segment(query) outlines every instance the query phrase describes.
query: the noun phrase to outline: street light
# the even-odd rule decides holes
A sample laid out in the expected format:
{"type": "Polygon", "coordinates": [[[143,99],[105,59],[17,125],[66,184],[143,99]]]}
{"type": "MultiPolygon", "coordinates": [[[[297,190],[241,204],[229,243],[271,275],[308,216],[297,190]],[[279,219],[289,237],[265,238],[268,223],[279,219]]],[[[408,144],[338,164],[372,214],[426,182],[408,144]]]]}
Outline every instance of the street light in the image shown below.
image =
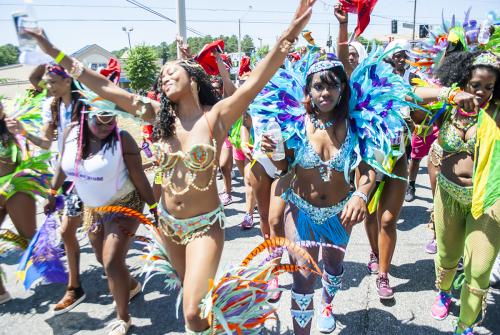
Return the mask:
{"type": "Polygon", "coordinates": [[[133,30],[135,28],[131,27],[128,28],[124,26],[123,25],[122,30],[127,33],[128,36],[129,50],[131,50],[131,45],[130,34],[133,30]]]}
{"type": "Polygon", "coordinates": [[[241,54],[241,20],[251,11],[253,7],[251,5],[247,8],[249,9],[244,13],[242,17],[238,19],[238,53],[241,54]]]}

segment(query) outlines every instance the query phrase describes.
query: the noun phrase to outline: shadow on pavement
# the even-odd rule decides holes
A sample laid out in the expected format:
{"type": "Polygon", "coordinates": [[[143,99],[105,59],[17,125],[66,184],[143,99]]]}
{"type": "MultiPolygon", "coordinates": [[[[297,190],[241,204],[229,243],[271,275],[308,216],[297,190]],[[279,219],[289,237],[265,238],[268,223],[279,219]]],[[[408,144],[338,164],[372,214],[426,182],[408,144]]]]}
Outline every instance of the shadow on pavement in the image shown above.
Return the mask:
{"type": "Polygon", "coordinates": [[[86,313],[71,311],[62,315],[54,316],[50,317],[49,319],[45,320],[53,330],[53,334],[70,335],[76,334],[83,330],[88,330],[86,331],[103,329],[107,326],[105,325],[114,318],[114,312],[106,317],[95,318],[91,317],[86,313]]]}
{"type": "Polygon", "coordinates": [[[397,229],[403,231],[409,231],[414,229],[419,226],[428,222],[429,215],[427,207],[419,206],[406,205],[401,208],[400,218],[404,222],[397,224],[397,229]]]}
{"type": "Polygon", "coordinates": [[[407,334],[416,335],[420,334],[427,335],[448,334],[428,326],[412,324],[412,319],[408,320],[398,320],[395,316],[388,312],[380,309],[373,308],[368,311],[364,310],[356,311],[341,315],[337,315],[337,324],[340,329],[339,325],[347,325],[337,333],[344,335],[357,334],[407,334]],[[359,325],[366,325],[366,328],[360,328],[359,325]],[[358,322],[358,320],[364,320],[364,322],[358,322]],[[350,325],[356,325],[351,328],[350,325]]]}
{"type": "MultiPolygon", "coordinates": [[[[176,318],[176,302],[178,291],[169,291],[165,289],[165,285],[162,277],[158,276],[151,279],[143,289],[143,293],[134,298],[130,305],[130,312],[133,318],[150,319],[150,325],[138,326],[134,326],[131,333],[136,334],[167,334],[173,332],[184,333],[184,322],[182,310],[182,303],[179,312],[179,319],[176,318]],[[155,299],[148,299],[149,294],[154,292],[155,299]],[[160,296],[157,295],[160,291],[160,296]]],[[[141,284],[144,278],[140,277],[141,284]]]]}
{"type": "MultiPolygon", "coordinates": [[[[38,285],[34,287],[33,294],[25,298],[16,298],[5,304],[0,305],[0,315],[13,315],[17,314],[30,315],[35,313],[42,314],[50,311],[53,305],[63,297],[65,291],[66,285],[60,284],[48,284],[44,285],[38,285]]],[[[83,279],[82,286],[92,288],[92,291],[86,290],[87,297],[86,302],[93,302],[93,296],[97,293],[94,291],[108,291],[107,286],[107,280],[100,279],[101,269],[96,267],[82,273],[81,276],[83,279]],[[98,280],[102,282],[102,284],[98,284],[98,280]]],[[[96,298],[94,302],[99,303],[96,298]]]]}

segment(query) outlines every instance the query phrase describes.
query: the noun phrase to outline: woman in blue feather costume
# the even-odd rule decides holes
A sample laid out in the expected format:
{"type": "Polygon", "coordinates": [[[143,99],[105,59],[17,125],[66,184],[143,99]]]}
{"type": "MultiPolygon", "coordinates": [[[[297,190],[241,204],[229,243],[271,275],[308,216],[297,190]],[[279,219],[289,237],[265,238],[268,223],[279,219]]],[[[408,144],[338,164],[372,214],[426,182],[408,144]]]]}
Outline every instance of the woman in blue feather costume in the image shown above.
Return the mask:
{"type": "MultiPolygon", "coordinates": [[[[284,171],[290,170],[295,175],[290,187],[283,196],[287,203],[284,217],[286,237],[293,240],[310,240],[335,244],[345,247],[348,243],[351,230],[354,225],[364,220],[367,210],[367,196],[375,184],[375,170],[394,177],[390,170],[391,159],[399,153],[392,145],[405,128],[405,121],[398,111],[413,104],[406,101],[406,96],[411,94],[410,86],[404,83],[402,78],[392,73],[392,67],[381,60],[386,56],[381,50],[375,50],[353,71],[350,83],[343,65],[334,55],[319,55],[313,46],[308,53],[297,63],[286,63],[284,69],[279,70],[251,106],[250,113],[259,117],[275,118],[280,125],[286,145],[287,159],[274,162],[278,169],[284,171]],[[354,168],[359,168],[360,176],[356,191],[351,190],[350,177],[354,168]]],[[[342,251],[323,247],[324,272],[322,277],[323,291],[316,327],[320,332],[332,332],[335,328],[335,319],[333,315],[333,298],[340,288],[344,271],[342,251]]],[[[309,334],[313,315],[313,297],[315,278],[304,273],[295,273],[292,291],[292,313],[295,334],[309,334]]],[[[261,144],[264,152],[273,152],[276,144],[265,135],[261,144]]],[[[317,260],[319,248],[308,248],[309,253],[317,260]]]]}

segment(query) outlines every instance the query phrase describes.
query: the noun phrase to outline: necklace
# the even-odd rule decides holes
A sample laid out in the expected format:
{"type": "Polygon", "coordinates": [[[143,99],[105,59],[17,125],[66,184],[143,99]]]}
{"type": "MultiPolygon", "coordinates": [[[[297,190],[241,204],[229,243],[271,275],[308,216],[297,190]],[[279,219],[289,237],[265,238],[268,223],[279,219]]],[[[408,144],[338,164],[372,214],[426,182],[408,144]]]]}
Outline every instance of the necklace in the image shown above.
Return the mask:
{"type": "Polygon", "coordinates": [[[315,114],[311,113],[307,115],[309,116],[309,118],[315,129],[325,130],[333,126],[335,122],[335,120],[331,120],[327,122],[324,123],[319,121],[315,114]]]}

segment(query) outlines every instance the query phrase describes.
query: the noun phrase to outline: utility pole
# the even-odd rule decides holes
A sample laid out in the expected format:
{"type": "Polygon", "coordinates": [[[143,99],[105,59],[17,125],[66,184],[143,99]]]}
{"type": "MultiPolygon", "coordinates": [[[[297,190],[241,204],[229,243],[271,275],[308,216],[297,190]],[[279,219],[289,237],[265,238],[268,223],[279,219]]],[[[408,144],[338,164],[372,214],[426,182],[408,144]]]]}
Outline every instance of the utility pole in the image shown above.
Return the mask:
{"type": "Polygon", "coordinates": [[[417,4],[417,0],[414,0],[414,4],[413,21],[413,27],[412,42],[415,41],[416,22],[416,14],[417,4]]]}
{"type": "Polygon", "coordinates": [[[328,51],[331,52],[332,43],[331,32],[331,25],[332,24],[328,23],[328,39],[327,43],[328,47],[328,51]]]}
{"type": "Polygon", "coordinates": [[[250,5],[247,10],[243,15],[243,16],[238,19],[238,54],[241,54],[242,49],[241,42],[241,20],[251,11],[253,7],[250,5]]]}
{"type": "MultiPolygon", "coordinates": [[[[183,41],[187,42],[186,21],[186,15],[185,0],[177,0],[177,25],[178,35],[182,37],[183,41]]],[[[177,47],[177,57],[181,58],[179,44],[177,47]]]]}
{"type": "Polygon", "coordinates": [[[130,27],[128,28],[124,26],[123,25],[122,30],[127,33],[128,38],[129,50],[131,50],[131,42],[130,35],[133,30],[133,27],[130,27]]]}
{"type": "Polygon", "coordinates": [[[238,19],[238,54],[241,54],[241,19],[238,19]]]}

